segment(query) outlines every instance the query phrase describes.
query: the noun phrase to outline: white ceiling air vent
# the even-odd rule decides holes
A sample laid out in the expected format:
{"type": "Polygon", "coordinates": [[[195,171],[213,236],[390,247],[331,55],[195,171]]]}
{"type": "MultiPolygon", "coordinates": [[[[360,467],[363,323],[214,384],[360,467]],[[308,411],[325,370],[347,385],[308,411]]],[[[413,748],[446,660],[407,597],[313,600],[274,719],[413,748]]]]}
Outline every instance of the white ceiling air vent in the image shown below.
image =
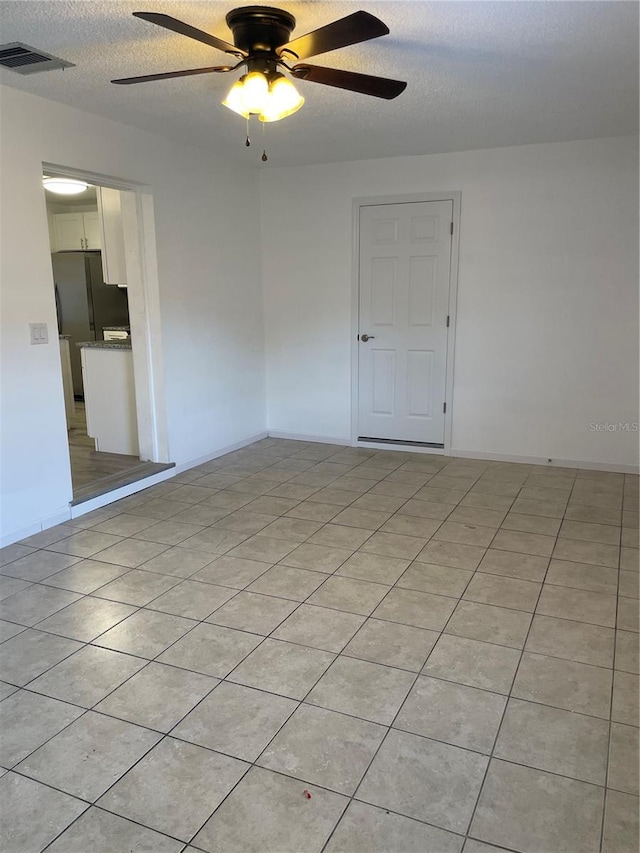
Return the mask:
{"type": "Polygon", "coordinates": [[[19,74],[26,75],[44,71],[63,69],[69,67],[74,67],[74,63],[69,62],[22,43],[15,42],[0,46],[0,67],[7,68],[19,74]]]}

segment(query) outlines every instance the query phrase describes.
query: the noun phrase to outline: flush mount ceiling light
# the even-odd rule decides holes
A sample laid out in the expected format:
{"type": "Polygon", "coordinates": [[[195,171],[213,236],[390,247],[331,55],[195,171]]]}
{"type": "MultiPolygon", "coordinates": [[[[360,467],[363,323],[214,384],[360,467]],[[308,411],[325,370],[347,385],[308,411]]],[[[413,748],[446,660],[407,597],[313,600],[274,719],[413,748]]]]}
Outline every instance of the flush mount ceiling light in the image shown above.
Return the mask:
{"type": "Polygon", "coordinates": [[[44,188],[51,192],[62,195],[75,195],[84,192],[89,186],[86,182],[76,179],[61,177],[44,177],[43,182],[44,188]]]}
{"type": "Polygon", "coordinates": [[[225,19],[233,34],[233,44],[216,37],[165,14],[141,12],[133,12],[135,17],[196,40],[239,59],[235,65],[216,66],[113,80],[116,84],[122,85],[203,74],[231,72],[245,65],[246,73],[232,87],[222,104],[246,118],[256,114],[263,123],[277,121],[298,111],[305,101],[281,69],[285,70],[295,78],[389,100],[402,93],[408,84],[402,81],[300,63],[299,60],[386,35],[390,31],[383,22],[367,12],[359,11],[293,40],[289,38],[296,24],[295,18],[288,12],[270,7],[246,6],[230,11],[225,19]]]}

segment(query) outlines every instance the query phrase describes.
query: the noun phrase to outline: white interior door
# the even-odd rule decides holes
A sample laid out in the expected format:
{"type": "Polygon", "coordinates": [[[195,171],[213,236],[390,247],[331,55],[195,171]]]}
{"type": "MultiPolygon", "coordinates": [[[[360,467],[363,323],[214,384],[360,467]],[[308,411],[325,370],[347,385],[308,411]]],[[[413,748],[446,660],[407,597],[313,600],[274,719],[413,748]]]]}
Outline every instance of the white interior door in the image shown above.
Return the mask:
{"type": "Polygon", "coordinates": [[[453,211],[452,200],[364,206],[360,208],[359,279],[358,435],[362,438],[444,444],[446,367],[453,211]]]}

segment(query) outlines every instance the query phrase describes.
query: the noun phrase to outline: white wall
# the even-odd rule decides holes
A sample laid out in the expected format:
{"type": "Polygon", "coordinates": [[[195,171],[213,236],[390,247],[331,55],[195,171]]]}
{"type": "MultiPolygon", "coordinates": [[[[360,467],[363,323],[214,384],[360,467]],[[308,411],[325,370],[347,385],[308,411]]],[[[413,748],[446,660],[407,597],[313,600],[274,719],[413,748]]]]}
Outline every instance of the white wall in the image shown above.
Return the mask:
{"type": "Polygon", "coordinates": [[[630,137],[268,170],[261,175],[263,268],[267,365],[267,419],[269,430],[347,440],[351,430],[350,346],[351,342],[352,199],[357,197],[458,190],[462,192],[457,330],[454,380],[452,452],[573,460],[590,464],[637,465],[638,433],[590,431],[589,422],[638,422],[638,139],[630,137]]]}
{"type": "Polygon", "coordinates": [[[178,464],[194,460],[265,430],[262,299],[260,292],[256,171],[222,161],[213,154],[8,88],[0,88],[2,197],[1,218],[1,430],[2,541],[8,541],[48,518],[63,518],[72,495],[68,457],[45,198],[41,181],[43,161],[149,185],[154,198],[170,459],[178,464]],[[28,322],[48,322],[50,345],[29,346],[28,322]]]}

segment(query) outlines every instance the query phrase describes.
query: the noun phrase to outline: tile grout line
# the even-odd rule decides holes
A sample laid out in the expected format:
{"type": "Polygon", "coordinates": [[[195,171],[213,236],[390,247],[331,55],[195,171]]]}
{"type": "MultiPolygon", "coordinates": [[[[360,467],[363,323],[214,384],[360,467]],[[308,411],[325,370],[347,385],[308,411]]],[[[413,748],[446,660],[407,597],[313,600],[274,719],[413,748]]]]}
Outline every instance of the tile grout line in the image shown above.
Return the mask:
{"type": "MultiPolygon", "coordinates": [[[[121,778],[122,779],[124,776],[125,775],[129,772],[129,770],[133,769],[131,768],[130,768],[126,771],[125,772],[122,776],[121,775],[118,779],[117,781],[116,779],[116,783],[113,784],[117,784],[118,780],[119,782],[121,778]]],[[[147,755],[150,750],[146,752],[144,757],[143,755],[139,760],[140,762],[142,759],[143,758],[147,755]]],[[[322,678],[324,674],[324,672],[319,676],[318,680],[319,682],[320,678],[322,678]]],[[[213,687],[211,692],[210,690],[210,693],[213,692],[213,691],[215,688],[216,687],[219,685],[214,685],[214,687],[213,687]]],[[[154,746],[150,748],[153,749],[157,744],[158,743],[154,744],[154,746]]],[[[137,608],[139,609],[135,612],[139,612],[140,609],[143,609],[141,608],[137,608]]],[[[292,715],[294,713],[296,709],[295,708],[293,712],[292,710],[292,715]]],[[[255,648],[257,648],[261,645],[263,644],[261,642],[258,647],[255,648]]],[[[302,704],[301,701],[298,706],[299,708],[300,704],[302,704]]],[[[337,655],[335,659],[334,657],[334,660],[337,659],[337,655]]],[[[133,675],[131,676],[130,677],[131,679],[133,677],[133,675]]],[[[134,676],[136,674],[138,674],[136,673],[138,672],[134,673],[134,676]]],[[[112,694],[109,694],[111,693],[107,694],[107,696],[112,694]]],[[[283,722],[283,727],[284,725],[286,722],[286,720],[284,724],[283,722]]],[[[246,775],[245,773],[242,778],[244,778],[244,775],[246,775]]],[[[265,572],[265,574],[267,570],[268,572],[268,568],[265,572]]],[[[143,668],[143,669],[147,667],[146,666],[144,667],[143,668]]],[[[301,605],[303,602],[300,602],[301,605]]],[[[247,653],[250,654],[251,654],[251,652],[247,653]]],[[[161,741],[158,741],[159,744],[161,741]]],[[[133,615],[135,614],[131,614],[129,615],[133,615]]],[[[45,619],[47,618],[49,617],[45,617],[45,619]]],[[[88,645],[90,644],[86,644],[84,645],[88,645]]],[[[122,683],[126,683],[126,681],[124,682],[122,683]]],[[[114,688],[114,690],[116,689],[118,688],[114,688]]],[[[99,700],[99,701],[103,701],[101,700],[103,699],[99,700]]],[[[81,716],[85,716],[83,715],[85,714],[81,715],[81,716]]],[[[135,766],[134,764],[132,767],[135,766]]],[[[105,794],[100,795],[102,796],[105,794]]],[[[174,641],[177,642],[177,641],[178,640],[174,641]]],[[[129,679],[127,679],[128,682],[129,679]]],[[[187,712],[190,713],[190,712],[191,711],[187,712]]],[[[55,737],[55,736],[56,735],[52,736],[55,737]]],[[[156,596],[159,597],[161,596],[156,596]]],[[[80,600],[82,599],[77,599],[80,600]]],[[[40,620],[43,621],[45,620],[40,620]]],[[[186,632],[189,633],[191,632],[186,632]]],[[[137,670],[140,671],[142,670],[137,670]]],[[[123,685],[118,685],[121,686],[123,685]]],[[[113,692],[115,691],[110,691],[113,692]]],[[[102,697],[105,698],[107,697],[102,697]]],[[[100,703],[95,703],[98,704],[100,703]]],[[[86,710],[85,713],[87,712],[86,710]]],[[[169,735],[164,735],[167,736],[169,735]]],[[[265,749],[267,748],[266,746],[265,749]]],[[[138,763],[137,761],[136,764],[138,763]]],[[[31,777],[26,777],[29,778],[31,777]]],[[[103,792],[106,793],[108,792],[103,792]]],[[[150,603],[149,601],[148,603],[150,603]]],[[[127,616],[126,618],[128,618],[127,616]]],[[[286,618],[288,618],[287,616],[286,618]]],[[[108,630],[110,630],[109,628],[108,630]]],[[[193,630],[192,628],[191,630],[193,630]]],[[[276,630],[275,628],[274,630],[276,630]]],[[[180,637],[179,639],[181,639],[180,637]]],[[[159,654],[161,654],[160,652],[159,654]]],[[[229,674],[231,674],[230,672],[229,674]]],[[[312,687],[311,689],[313,689],[312,687]]],[[[207,695],[209,695],[208,693],[207,695]]],[[[289,719],[288,717],[287,719],[289,719]]],[[[177,723],[176,725],[178,725],[177,723]]],[[[24,760],[23,758],[22,760],[24,760]]],[[[108,790],[110,790],[109,788],[108,790]]],[[[199,829],[198,831],[200,831],[199,829]]],[[[176,583],[176,585],[177,585],[177,584],[176,583]]],[[[312,593],[311,592],[311,594],[312,594],[312,593]]],[[[235,597],[235,596],[234,595],[234,597],[235,597]]],[[[305,598],[305,600],[306,600],[306,599],[305,598]]],[[[75,602],[74,601],[74,603],[75,603],[75,602]]],[[[299,604],[299,606],[300,606],[300,605],[299,604]]],[[[296,607],[296,609],[297,609],[297,608],[296,607]]],[[[294,612],[295,612],[295,611],[294,610],[294,612]]],[[[210,615],[211,615],[211,614],[210,613],[210,615]]],[[[283,621],[284,621],[284,620],[283,619],[283,621]]],[[[281,623],[280,622],[280,624],[281,624],[281,623]]],[[[194,625],[194,627],[195,627],[195,626],[194,625]]],[[[265,637],[265,639],[266,639],[266,638],[265,637]]],[[[263,641],[264,643],[264,640],[263,641]]],[[[254,648],[254,650],[255,650],[255,649],[254,648]]],[[[79,650],[78,649],[78,651],[79,651],[79,650]]],[[[248,658],[248,655],[247,656],[248,658]]],[[[246,658],[245,657],[245,659],[246,659],[246,658]]],[[[243,658],[243,660],[244,660],[244,659],[243,658]]],[[[57,665],[57,664],[56,663],[56,665],[57,665]]],[[[148,664],[147,663],[147,665],[148,665],[148,664]]],[[[238,665],[239,665],[239,664],[238,663],[238,665]]],[[[234,668],[235,670],[235,667],[234,668]]],[[[232,671],[233,671],[233,670],[232,669],[232,671]]],[[[325,669],[325,671],[326,671],[326,670],[325,669]]],[[[223,678],[223,680],[224,680],[224,679],[223,678]]],[[[316,681],[316,683],[317,683],[317,682],[316,681]]],[[[314,684],[314,686],[315,686],[315,685],[314,684]]],[[[310,691],[309,690],[309,692],[310,692],[310,691]]],[[[204,698],[204,697],[203,696],[203,698],[204,698]]],[[[201,699],[201,701],[202,701],[202,700],[201,699]]],[[[198,702],[198,704],[199,704],[199,703],[198,702]]],[[[95,706],[94,705],[94,707],[95,707],[95,706]]],[[[192,710],[193,710],[193,709],[192,708],[192,710]]],[[[185,714],[185,716],[186,716],[186,715],[185,714]]],[[[78,717],[78,719],[79,719],[79,718],[78,717]]],[[[71,724],[70,723],[70,725],[71,725],[71,724]]],[[[175,726],[174,727],[175,729],[175,726]]],[[[66,727],[65,726],[65,728],[66,728],[66,727]]],[[[64,729],[63,728],[63,730],[64,730],[64,729]]],[[[59,735],[59,732],[58,733],[59,735]]],[[[274,736],[275,738],[275,735],[274,736]]],[[[273,738],[272,737],[272,739],[273,739],[273,738]]],[[[267,744],[267,746],[268,746],[268,745],[267,744]]],[[[39,747],[38,746],[38,748],[39,748],[39,747]]],[[[34,749],[34,751],[35,751],[35,750],[34,749]]],[[[263,749],[263,751],[264,751],[264,750],[263,749]]],[[[247,772],[248,772],[248,771],[247,770],[247,772]]],[[[239,781],[240,781],[240,780],[239,779],[239,781]]],[[[235,787],[235,786],[234,785],[234,787],[235,787]]],[[[230,793],[230,792],[229,791],[229,793],[230,793]]],[[[225,797],[225,799],[226,799],[226,798],[225,797]]],[[[220,805],[221,805],[221,804],[220,803],[220,805]]],[[[216,808],[216,810],[217,810],[217,809],[216,808]]],[[[67,826],[67,828],[68,828],[68,827],[67,826]]],[[[66,831],[66,828],[65,829],[66,831]]],[[[196,834],[197,834],[197,833],[196,832],[196,834]]],[[[194,837],[195,837],[195,836],[194,835],[194,837]]]]}
{"type": "MultiPolygon", "coordinates": [[[[529,634],[530,634],[538,604],[536,604],[536,608],[534,608],[532,620],[528,631],[517,668],[514,676],[509,694],[509,698],[499,726],[491,753],[489,764],[487,768],[487,774],[490,763],[494,758],[495,747],[498,741],[510,699],[512,698],[512,693],[520,666],[524,655],[529,634]]],[[[601,785],[591,782],[586,782],[583,780],[578,780],[573,777],[564,777],[570,779],[601,788],[605,794],[608,778],[608,769],[605,768],[605,782],[601,785]]],[[[480,799],[481,795],[486,779],[486,773],[480,790],[469,826],[469,831],[470,831],[480,799]]],[[[553,558],[553,548],[542,584],[538,598],[538,603],[543,591],[551,561],[553,558]]],[[[566,509],[569,507],[571,495],[573,494],[573,486],[572,488],[566,504],[565,513],[563,514],[562,521],[566,518],[566,509]]],[[[612,689],[613,691],[614,664],[613,660],[611,667],[606,669],[611,669],[612,677],[612,689]]],[[[604,825],[604,808],[605,802],[603,793],[602,825],[604,825]]],[[[556,539],[556,543],[560,537],[560,532],[562,528],[562,524],[561,522],[556,539]]],[[[562,776],[562,774],[558,774],[545,770],[544,771],[540,770],[539,772],[552,773],[552,775],[557,775],[562,776]]],[[[545,705],[542,703],[534,703],[536,704],[540,704],[544,707],[555,707],[545,705]]],[[[614,652],[615,650],[615,629],[614,631],[614,652]]],[[[611,721],[609,718],[609,732],[611,727],[611,721]]],[[[574,481],[574,488],[578,477],[574,481]]],[[[520,765],[525,767],[529,767],[529,765],[520,765]]],[[[501,760],[507,761],[507,759],[498,759],[501,760]]],[[[584,715],[588,717],[592,715],[584,715]]],[[[599,720],[603,718],[595,718],[599,720]]],[[[508,762],[511,763],[518,763],[516,762],[508,762]]],[[[534,770],[539,768],[533,768],[534,770]]]]}
{"type": "MultiPolygon", "coordinates": [[[[609,785],[613,721],[613,707],[615,687],[616,660],[616,656],[618,632],[617,626],[618,622],[618,613],[619,601],[621,561],[622,551],[622,525],[620,528],[620,537],[618,551],[618,576],[616,602],[614,622],[614,636],[611,689],[609,708],[609,719],[606,758],[605,777],[605,790],[603,800],[599,850],[602,851],[605,839],[605,825],[609,785]]],[[[622,507],[624,507],[624,486],[623,488],[622,507]]]]}
{"type": "MultiPolygon", "coordinates": [[[[431,655],[435,649],[447,626],[455,611],[455,607],[451,614],[445,622],[439,634],[438,640],[433,645],[420,669],[416,674],[411,685],[404,698],[400,704],[380,743],[374,752],[363,773],[341,817],[335,825],[333,829],[322,848],[322,853],[324,853],[334,834],[338,828],[347,809],[356,798],[359,790],[364,781],[376,758],[380,752],[390,733],[394,729],[394,725],[406,702],[408,697],[411,693],[419,679],[431,655]]],[[[475,574],[475,570],[465,588],[465,591],[475,574]]],[[[467,490],[466,495],[470,491],[472,487],[467,490]]],[[[463,590],[460,600],[462,600],[463,590]]]]}
{"type": "MultiPolygon", "coordinates": [[[[479,787],[475,803],[467,826],[466,839],[476,840],[470,835],[480,801],[493,760],[495,751],[515,684],[525,651],[528,640],[542,593],[554,550],[559,536],[559,532],[562,526],[563,514],[547,564],[546,570],[542,580],[527,632],[523,642],[518,661],[514,672],[504,708],[496,732],[481,785],[479,787]]],[[[570,502],[568,497],[566,506],[570,502]]],[[[490,840],[485,843],[492,843],[490,840]]]]}
{"type": "MultiPolygon", "coordinates": [[[[142,607],[138,607],[138,610],[135,612],[139,612],[140,609],[143,609],[148,606],[148,604],[152,603],[153,602],[148,602],[147,605],[143,605],[142,607]]],[[[178,584],[176,584],[176,586],[180,583],[181,583],[188,578],[181,577],[179,581],[178,580],[178,584]]],[[[371,614],[370,616],[366,618],[364,623],[362,624],[365,625],[369,618],[371,618],[371,614]]],[[[214,610],[212,614],[211,614],[210,613],[208,617],[206,617],[207,619],[210,618],[211,615],[217,611],[214,610]]],[[[476,574],[477,570],[477,567],[476,569],[472,575],[472,577],[476,574]]],[[[327,576],[330,577],[339,569],[335,569],[334,571],[335,572],[330,575],[327,576]]],[[[414,680],[414,684],[415,682],[416,681],[418,676],[419,676],[419,672],[418,674],[414,680]]],[[[215,561],[219,555],[216,555],[216,557],[212,562],[216,562],[215,561]]],[[[352,503],[356,501],[357,500],[359,499],[357,498],[355,498],[352,502],[352,503]]],[[[206,620],[199,620],[199,623],[201,623],[205,621],[206,620]]],[[[156,597],[159,597],[165,593],[161,593],[156,597]]],[[[298,607],[303,603],[305,602],[299,602],[298,607]]],[[[405,500],[405,503],[409,500],[413,499],[412,498],[408,498],[406,502],[405,500]]],[[[271,633],[274,633],[272,632],[278,629],[276,628],[274,628],[271,633]]],[[[301,543],[297,543],[296,547],[298,547],[299,544],[303,544],[301,543]]],[[[240,590],[238,590],[237,589],[236,594],[237,595],[239,591],[240,593],[240,590]]],[[[472,487],[468,487],[470,488],[466,491],[468,492],[472,487]]],[[[453,512],[455,508],[452,508],[451,512],[453,512]]],[[[444,519],[443,521],[442,519],[441,524],[444,523],[444,519]]],[[[235,595],[231,597],[233,598],[231,599],[229,600],[232,600],[235,596],[235,595]]],[[[214,688],[212,688],[212,690],[215,689],[215,686],[218,686],[216,685],[215,684],[214,688]]],[[[393,469],[392,474],[393,472],[393,471],[397,470],[397,468],[395,469],[393,469]]],[[[285,617],[285,620],[281,620],[284,621],[289,617],[285,617]]],[[[418,490],[419,491],[422,487],[419,487],[418,490]]],[[[182,636],[186,636],[189,632],[186,632],[188,633],[182,636]]],[[[159,655],[163,653],[161,652],[157,653],[159,654],[159,655]]],[[[195,570],[197,571],[193,574],[198,573],[196,572],[200,570],[195,570]]],[[[265,572],[269,570],[270,569],[266,569],[265,572]]],[[[441,637],[442,636],[442,632],[440,632],[441,637]]],[[[321,678],[324,676],[322,675],[319,677],[321,678]]],[[[125,537],[128,538],[134,538],[132,537],[125,537]]],[[[395,587],[395,583],[393,586],[392,584],[392,589],[394,585],[395,587]]],[[[461,596],[460,598],[457,599],[460,600],[461,600],[461,596]]],[[[327,522],[326,524],[330,523],[331,522],[327,522]]],[[[220,607],[224,606],[225,605],[221,605],[220,607]]],[[[486,550],[485,548],[485,554],[486,552],[487,548],[486,550]]],[[[296,611],[298,609],[296,606],[296,611]]],[[[346,646],[343,646],[343,650],[344,648],[346,646]]],[[[335,660],[338,658],[336,657],[334,660],[335,660]]],[[[442,467],[446,467],[446,463],[445,466],[442,467]]],[[[396,467],[400,467],[402,466],[398,466],[396,467]]],[[[478,479],[480,478],[476,478],[476,480],[478,479]]],[[[220,608],[216,608],[216,610],[218,609],[220,608]]],[[[293,611],[291,612],[295,612],[295,610],[293,611]]],[[[135,614],[131,614],[129,615],[133,615],[135,614]]],[[[47,618],[49,617],[45,617],[45,619],[47,618]]],[[[405,623],[401,623],[399,624],[403,624],[405,623]]],[[[31,626],[29,627],[33,627],[35,626],[31,626]]],[[[311,595],[314,593],[309,594],[311,595]]],[[[429,480],[426,481],[429,482],[429,480]]],[[[177,641],[178,640],[174,641],[177,642],[177,641]]],[[[431,479],[433,478],[428,478],[431,479]]],[[[360,497],[362,496],[361,494],[360,497]]],[[[403,503],[402,506],[404,505],[403,503]]],[[[397,510],[396,513],[398,512],[397,510]]],[[[431,540],[426,540],[429,541],[431,540]]],[[[47,549],[42,549],[45,550],[47,549]]],[[[206,564],[209,565],[211,564],[206,564]]],[[[273,566],[269,567],[270,568],[273,566]]],[[[191,577],[193,576],[188,576],[191,577]]],[[[80,600],[82,599],[77,599],[80,600]]],[[[307,600],[306,598],[305,601],[307,600]]],[[[127,618],[129,617],[124,617],[127,618]]],[[[109,630],[111,629],[106,629],[109,630]]],[[[177,638],[180,639],[182,638],[177,638]]],[[[111,694],[106,694],[109,695],[111,694]]],[[[209,695],[211,694],[206,694],[209,695]]],[[[387,476],[389,476],[388,474],[387,476]]],[[[434,474],[433,476],[435,476],[434,474]]],[[[385,479],[384,477],[383,479],[385,479]]],[[[378,482],[380,482],[379,480],[378,482]]],[[[322,488],[324,488],[323,486],[322,488]]],[[[449,514],[451,514],[450,512],[449,514]]],[[[281,515],[280,517],[282,517],[281,515]]],[[[365,541],[367,541],[366,539],[365,541]]],[[[171,547],[170,545],[169,547],[171,547]]],[[[294,548],[293,550],[295,550],[294,548]]],[[[182,618],[184,618],[183,616],[182,618]]],[[[42,621],[44,621],[43,619],[42,621]]],[[[280,624],[282,624],[281,622],[280,624]]],[[[196,627],[195,625],[194,627],[196,627]]],[[[192,628],[191,630],[193,630],[192,628]]],[[[358,630],[360,630],[359,628],[358,630]]],[[[88,645],[87,643],[86,645],[88,645]]],[[[115,689],[117,689],[116,687],[115,689]]],[[[101,699],[100,701],[102,701],[101,699]]],[[[276,772],[275,770],[274,772],[276,772]]],[[[46,584],[45,585],[46,587],[46,584]]],[[[325,671],[326,673],[326,670],[325,671]]],[[[402,705],[401,706],[402,708],[402,705]]]]}

